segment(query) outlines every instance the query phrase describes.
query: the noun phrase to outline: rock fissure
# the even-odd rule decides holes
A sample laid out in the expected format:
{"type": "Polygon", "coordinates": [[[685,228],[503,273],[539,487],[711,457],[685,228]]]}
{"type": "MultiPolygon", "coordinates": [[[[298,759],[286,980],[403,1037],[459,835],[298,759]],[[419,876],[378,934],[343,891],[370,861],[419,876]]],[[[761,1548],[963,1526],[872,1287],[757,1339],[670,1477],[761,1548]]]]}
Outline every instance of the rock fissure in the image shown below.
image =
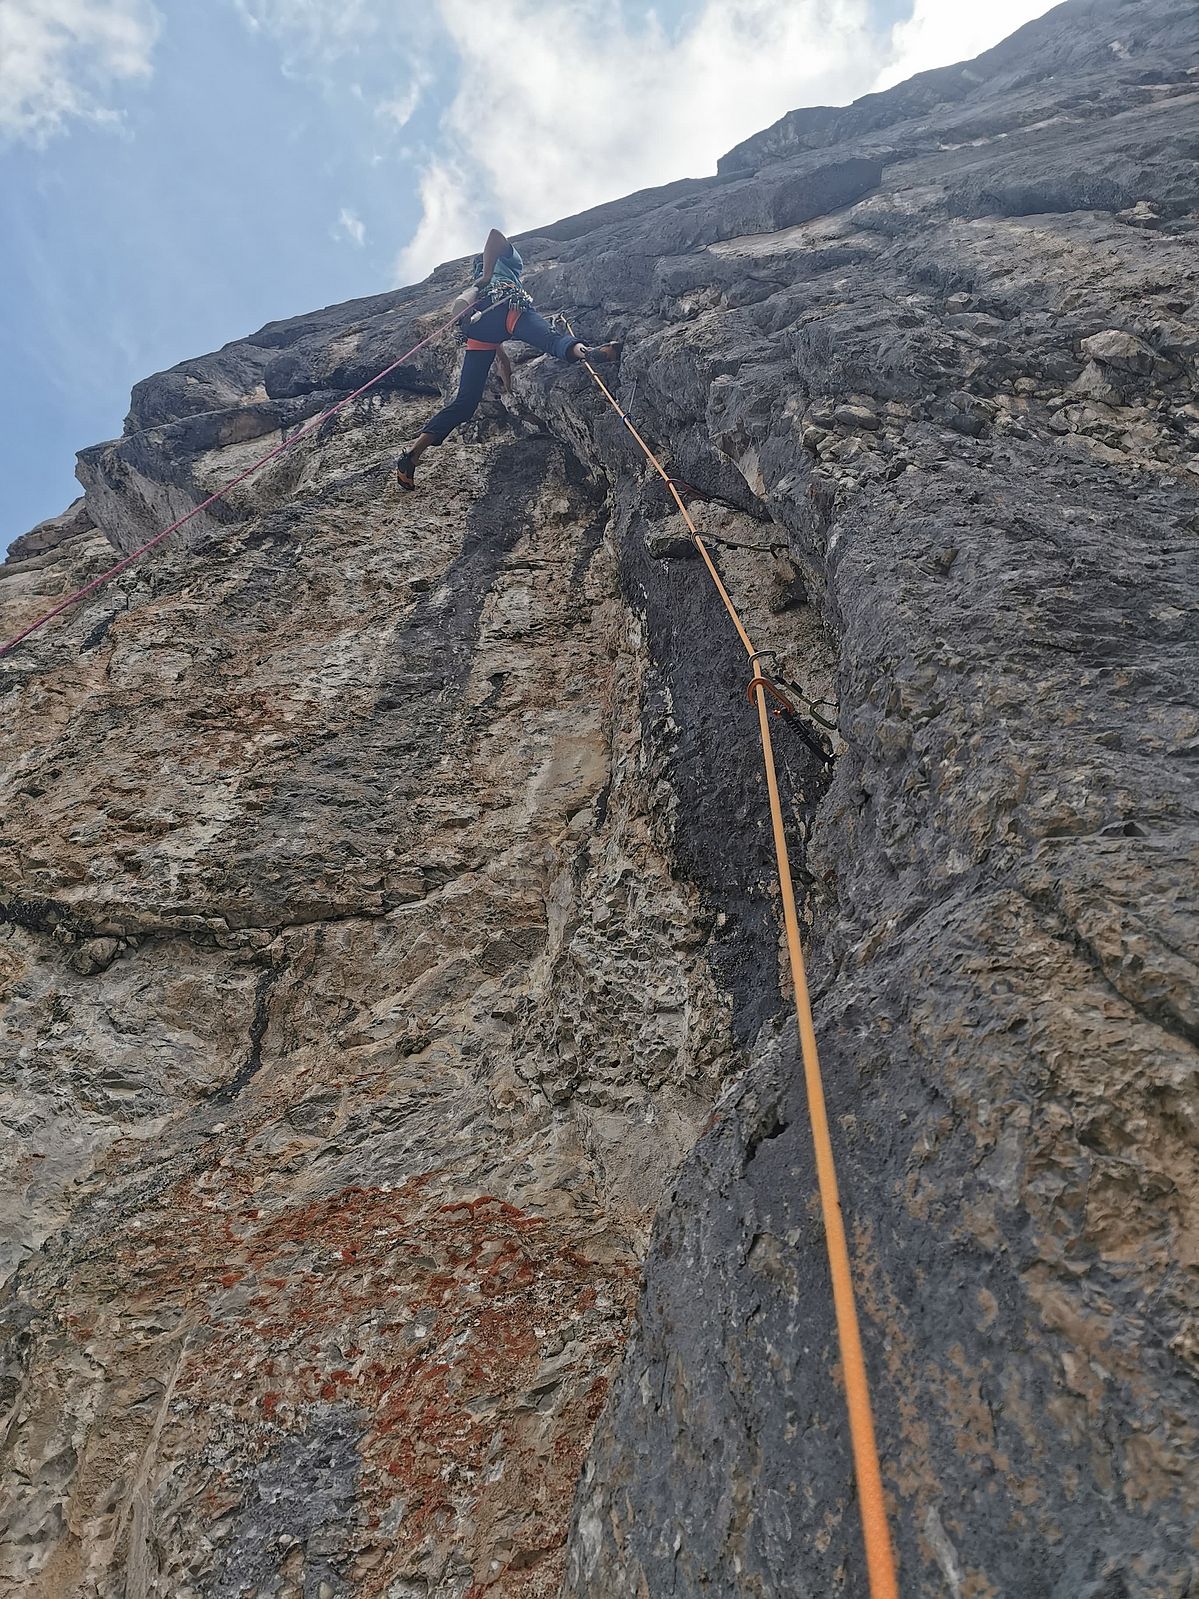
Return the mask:
{"type": "Polygon", "coordinates": [[[240,1093],[262,1066],[262,1052],[270,1017],[270,1002],[272,993],[280,974],[275,968],[262,973],[255,990],[253,1011],[249,1029],[249,1047],[245,1061],[230,1082],[210,1097],[215,1104],[228,1104],[240,1093]]]}

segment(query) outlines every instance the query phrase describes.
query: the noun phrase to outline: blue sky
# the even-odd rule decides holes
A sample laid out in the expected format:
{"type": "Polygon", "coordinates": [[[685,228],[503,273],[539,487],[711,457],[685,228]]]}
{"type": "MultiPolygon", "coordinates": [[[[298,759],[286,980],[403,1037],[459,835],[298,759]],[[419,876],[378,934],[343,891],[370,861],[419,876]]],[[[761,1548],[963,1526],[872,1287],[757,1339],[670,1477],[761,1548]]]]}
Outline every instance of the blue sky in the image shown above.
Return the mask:
{"type": "Polygon", "coordinates": [[[913,72],[973,55],[1051,6],[1047,0],[684,0],[428,0],[418,9],[399,0],[0,0],[0,372],[0,547],[74,498],[74,450],[119,434],[133,382],[283,317],[420,278],[438,262],[469,250],[492,221],[514,232],[647,185],[711,171],[721,152],[798,104],[840,103],[913,72]]]}

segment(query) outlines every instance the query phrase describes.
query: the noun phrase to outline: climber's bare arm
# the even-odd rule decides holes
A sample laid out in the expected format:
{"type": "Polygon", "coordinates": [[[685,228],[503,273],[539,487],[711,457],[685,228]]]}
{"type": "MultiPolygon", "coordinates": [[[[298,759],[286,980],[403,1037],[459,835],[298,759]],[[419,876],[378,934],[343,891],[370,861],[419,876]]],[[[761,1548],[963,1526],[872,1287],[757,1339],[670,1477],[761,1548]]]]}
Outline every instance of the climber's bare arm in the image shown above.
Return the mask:
{"type": "Polygon", "coordinates": [[[511,247],[509,240],[499,230],[492,228],[485,243],[480,282],[485,285],[489,283],[497,261],[508,253],[511,247]]]}

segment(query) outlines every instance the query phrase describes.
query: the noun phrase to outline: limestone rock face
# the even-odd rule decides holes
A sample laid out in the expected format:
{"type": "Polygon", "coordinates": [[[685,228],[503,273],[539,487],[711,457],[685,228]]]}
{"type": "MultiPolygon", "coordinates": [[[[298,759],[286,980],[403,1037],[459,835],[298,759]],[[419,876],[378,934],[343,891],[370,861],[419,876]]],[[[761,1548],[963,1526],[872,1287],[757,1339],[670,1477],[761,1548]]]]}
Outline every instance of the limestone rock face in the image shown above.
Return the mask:
{"type": "MultiPolygon", "coordinates": [[[[860,1539],[807,1122],[779,951],[773,859],[746,660],[659,483],[582,369],[530,358],[399,497],[389,467],[454,375],[458,350],[443,340],[299,444],[167,546],[0,662],[3,1320],[0,1594],[97,1599],[864,1594],[860,1539]]],[[[1182,1599],[1194,1590],[1198,1067],[1195,591],[1199,588],[1199,11],[1180,0],[1071,0],[982,59],[835,111],[797,112],[727,157],[718,176],[620,200],[521,240],[539,306],[567,310],[585,338],[625,334],[620,397],[687,491],[770,672],[801,708],[775,732],[903,1594],[960,1599],[1182,1599]]],[[[82,453],[83,503],[20,541],[0,575],[5,637],[384,366],[439,322],[466,269],[454,263],[422,285],[284,322],[137,386],[123,438],[82,453]]]]}

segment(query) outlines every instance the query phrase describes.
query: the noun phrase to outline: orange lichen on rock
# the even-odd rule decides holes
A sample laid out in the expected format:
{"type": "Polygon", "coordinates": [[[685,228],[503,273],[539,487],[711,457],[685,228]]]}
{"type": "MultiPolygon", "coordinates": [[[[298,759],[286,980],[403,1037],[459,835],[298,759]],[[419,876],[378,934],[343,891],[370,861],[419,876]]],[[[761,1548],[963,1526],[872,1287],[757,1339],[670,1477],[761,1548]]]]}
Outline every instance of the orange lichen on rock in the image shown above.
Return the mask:
{"type": "Polygon", "coordinates": [[[424,1176],[391,1190],[348,1189],[265,1217],[247,1206],[238,1214],[207,1212],[186,1180],[172,1193],[170,1236],[141,1235],[122,1263],[134,1293],[184,1296],[195,1327],[194,1348],[176,1383],[176,1405],[205,1414],[213,1444],[205,1492],[219,1503],[237,1497],[239,1476],[336,1416],[353,1437],[358,1487],[343,1553],[357,1559],[377,1528],[392,1528],[386,1554],[360,1575],[355,1592],[369,1599],[406,1572],[437,1574],[464,1544],[489,1556],[469,1591],[541,1599],[557,1592],[573,1486],[623,1340],[637,1280],[634,1259],[615,1248],[616,1265],[599,1266],[582,1251],[587,1223],[534,1216],[492,1194],[447,1201],[445,1173],[424,1176]],[[193,1225],[177,1227],[179,1213],[189,1213],[193,1225]]]}

